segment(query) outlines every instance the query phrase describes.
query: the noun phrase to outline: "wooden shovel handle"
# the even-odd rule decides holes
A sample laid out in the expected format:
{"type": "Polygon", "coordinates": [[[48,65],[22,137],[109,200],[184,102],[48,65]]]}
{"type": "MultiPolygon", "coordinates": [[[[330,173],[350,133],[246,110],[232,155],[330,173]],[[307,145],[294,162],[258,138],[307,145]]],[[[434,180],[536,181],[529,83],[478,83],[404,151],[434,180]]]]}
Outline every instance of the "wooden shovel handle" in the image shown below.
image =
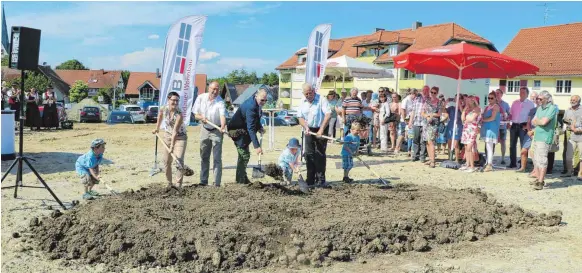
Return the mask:
{"type": "Polygon", "coordinates": [[[175,155],[170,150],[166,143],[165,144],[164,138],[162,138],[157,132],[156,135],[160,140],[160,141],[170,154],[173,158],[175,161],[179,162],[179,161],[175,155]]]}
{"type": "MultiPolygon", "coordinates": [[[[322,135],[321,137],[325,139],[331,140],[334,141],[336,140],[333,138],[328,136],[322,135]]],[[[309,134],[312,135],[317,136],[317,134],[313,132],[309,131],[309,134]]]]}
{"type": "Polygon", "coordinates": [[[226,130],[223,132],[222,131],[222,129],[218,126],[210,121],[206,120],[208,121],[206,123],[217,129],[222,132],[223,133],[227,133],[226,132],[226,130]]]}

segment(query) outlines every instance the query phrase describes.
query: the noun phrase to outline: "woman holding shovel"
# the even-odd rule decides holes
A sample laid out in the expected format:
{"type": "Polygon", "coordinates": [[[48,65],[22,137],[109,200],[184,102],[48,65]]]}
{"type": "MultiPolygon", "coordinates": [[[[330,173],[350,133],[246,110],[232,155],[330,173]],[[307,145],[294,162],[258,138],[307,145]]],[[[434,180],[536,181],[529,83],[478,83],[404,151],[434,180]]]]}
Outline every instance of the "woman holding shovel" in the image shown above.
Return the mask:
{"type": "MultiPolygon", "coordinates": [[[[167,105],[160,108],[157,121],[156,128],[153,130],[153,134],[157,134],[161,128],[165,132],[161,140],[167,147],[169,144],[169,149],[162,149],[162,154],[167,181],[169,187],[173,187],[172,176],[172,157],[171,153],[175,156],[179,163],[183,165],[185,151],[187,140],[187,136],[181,112],[178,106],[179,96],[177,92],[169,92],[168,96],[167,105]]],[[[176,182],[180,188],[182,186],[183,174],[182,172],[177,172],[176,182]]]]}

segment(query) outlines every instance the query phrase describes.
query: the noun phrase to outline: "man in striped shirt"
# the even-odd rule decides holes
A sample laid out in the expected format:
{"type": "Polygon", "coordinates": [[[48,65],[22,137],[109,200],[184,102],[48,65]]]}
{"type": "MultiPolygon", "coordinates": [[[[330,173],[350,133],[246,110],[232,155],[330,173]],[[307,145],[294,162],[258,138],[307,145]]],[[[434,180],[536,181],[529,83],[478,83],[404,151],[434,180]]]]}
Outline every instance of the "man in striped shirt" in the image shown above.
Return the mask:
{"type": "Polygon", "coordinates": [[[354,86],[350,91],[350,97],[345,98],[342,104],[344,120],[344,138],[350,131],[351,121],[356,118],[361,116],[363,112],[362,111],[364,107],[361,100],[358,97],[358,89],[354,86]]]}
{"type": "Polygon", "coordinates": [[[412,128],[414,136],[413,140],[412,151],[412,157],[413,161],[418,161],[420,158],[421,162],[425,161],[427,153],[426,146],[426,142],[422,141],[421,135],[422,137],[423,128],[425,125],[425,120],[422,116],[422,111],[424,107],[425,100],[428,95],[429,87],[425,86],[422,91],[422,95],[418,94],[416,96],[412,101],[412,110],[410,114],[410,119],[408,124],[408,128],[412,128]]]}

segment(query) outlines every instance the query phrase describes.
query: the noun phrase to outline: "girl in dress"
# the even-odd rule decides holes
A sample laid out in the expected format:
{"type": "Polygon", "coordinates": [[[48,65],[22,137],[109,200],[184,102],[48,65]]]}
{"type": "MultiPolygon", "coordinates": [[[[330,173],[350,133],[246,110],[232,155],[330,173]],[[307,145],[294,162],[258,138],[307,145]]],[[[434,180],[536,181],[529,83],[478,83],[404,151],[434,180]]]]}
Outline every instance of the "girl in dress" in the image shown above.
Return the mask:
{"type": "Polygon", "coordinates": [[[461,143],[465,145],[465,154],[466,164],[459,169],[468,172],[474,172],[476,169],[474,163],[474,158],[476,151],[476,141],[479,130],[478,126],[480,119],[481,115],[481,111],[477,102],[473,97],[467,97],[465,107],[462,112],[463,130],[461,139],[461,143]]]}

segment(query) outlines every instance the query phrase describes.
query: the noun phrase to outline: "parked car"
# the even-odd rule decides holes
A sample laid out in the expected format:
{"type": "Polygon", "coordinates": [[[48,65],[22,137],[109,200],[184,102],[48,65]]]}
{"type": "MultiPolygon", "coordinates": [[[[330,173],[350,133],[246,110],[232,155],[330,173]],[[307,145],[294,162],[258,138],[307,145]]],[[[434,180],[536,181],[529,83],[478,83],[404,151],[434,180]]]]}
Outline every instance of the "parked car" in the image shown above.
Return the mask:
{"type": "MultiPolygon", "coordinates": [[[[284,119],[280,117],[274,117],[274,126],[290,126],[290,124],[284,119]]],[[[262,118],[261,116],[261,122],[262,126],[269,126],[270,124],[269,120],[271,119],[268,117],[263,116],[262,118]]]]}
{"type": "Polygon", "coordinates": [[[80,111],[79,117],[79,121],[80,123],[92,121],[90,122],[101,122],[101,115],[99,107],[91,106],[84,106],[80,111]]]}
{"type": "Polygon", "coordinates": [[[130,104],[126,104],[128,105],[122,105],[119,107],[119,111],[126,111],[130,113],[135,123],[141,122],[144,123],[146,122],[146,118],[145,111],[138,105],[130,104]]]}
{"type": "Polygon", "coordinates": [[[133,116],[130,112],[126,111],[111,111],[109,115],[106,123],[109,124],[121,124],[125,123],[130,124],[134,123],[133,116]]]}
{"type": "Polygon", "coordinates": [[[148,106],[146,113],[146,122],[157,122],[158,113],[159,107],[157,106],[148,106]]]}
{"type": "Polygon", "coordinates": [[[296,111],[288,110],[283,110],[278,112],[277,112],[273,115],[276,117],[280,117],[284,119],[292,126],[297,125],[299,124],[296,111]]]}

